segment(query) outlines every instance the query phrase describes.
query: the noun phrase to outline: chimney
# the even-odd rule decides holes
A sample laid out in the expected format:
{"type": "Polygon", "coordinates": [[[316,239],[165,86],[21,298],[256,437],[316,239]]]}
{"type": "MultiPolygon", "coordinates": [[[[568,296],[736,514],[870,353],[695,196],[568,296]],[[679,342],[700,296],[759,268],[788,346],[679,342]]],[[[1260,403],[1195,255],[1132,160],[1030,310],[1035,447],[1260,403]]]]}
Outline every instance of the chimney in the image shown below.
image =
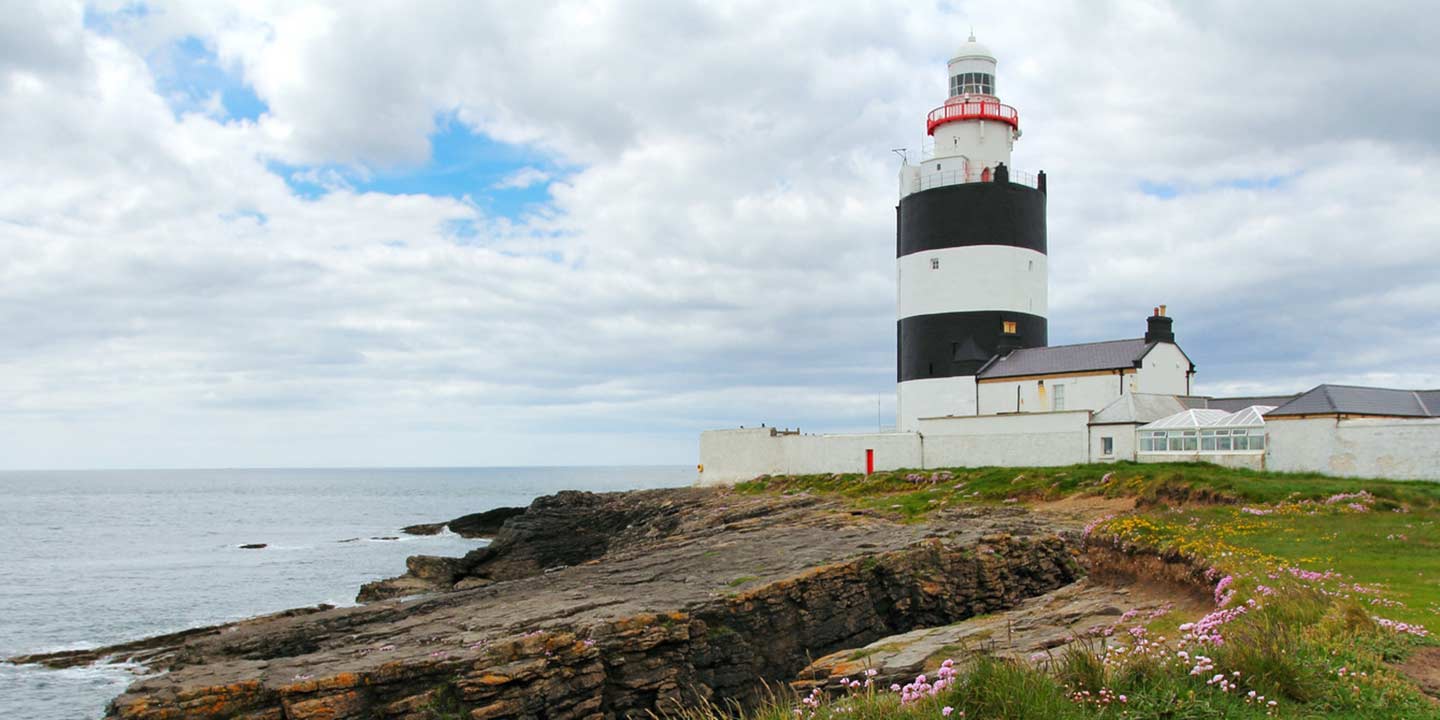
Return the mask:
{"type": "Polygon", "coordinates": [[[1147,320],[1147,331],[1144,337],[1145,343],[1160,342],[1175,343],[1173,328],[1173,318],[1166,316],[1166,305],[1161,305],[1153,309],[1153,314],[1147,320]]]}

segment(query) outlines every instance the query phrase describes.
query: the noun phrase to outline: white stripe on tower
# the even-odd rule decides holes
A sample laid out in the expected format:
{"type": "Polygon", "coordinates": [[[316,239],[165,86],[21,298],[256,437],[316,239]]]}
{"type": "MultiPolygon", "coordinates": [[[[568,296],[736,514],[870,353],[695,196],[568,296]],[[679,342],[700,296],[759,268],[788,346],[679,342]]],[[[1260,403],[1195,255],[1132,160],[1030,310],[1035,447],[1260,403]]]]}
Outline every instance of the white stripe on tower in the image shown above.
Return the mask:
{"type": "Polygon", "coordinates": [[[917,252],[898,258],[899,318],[971,310],[1011,311],[1047,317],[1047,255],[1034,250],[1002,245],[978,245],[917,252]]]}

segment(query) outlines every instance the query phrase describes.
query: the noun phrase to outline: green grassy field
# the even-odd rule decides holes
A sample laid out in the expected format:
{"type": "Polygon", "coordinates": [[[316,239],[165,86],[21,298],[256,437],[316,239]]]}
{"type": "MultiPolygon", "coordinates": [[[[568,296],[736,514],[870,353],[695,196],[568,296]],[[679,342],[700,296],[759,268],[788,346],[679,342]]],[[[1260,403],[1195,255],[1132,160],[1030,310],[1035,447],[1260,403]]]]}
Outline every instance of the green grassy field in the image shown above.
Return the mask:
{"type": "MultiPolygon", "coordinates": [[[[1138,509],[1091,523],[1087,542],[1128,552],[1183,556],[1215,586],[1216,610],[1191,627],[1167,617],[1090,648],[1074,647],[1044,668],[989,658],[967,660],[946,687],[901,700],[904,693],[865,687],[803,702],[784,697],[749,715],[767,719],[928,717],[973,718],[1249,718],[1253,717],[1440,718],[1440,708],[1393,668],[1418,648],[1437,644],[1425,629],[1440,629],[1440,484],[1335,478],[1320,475],[1265,473],[1194,464],[1121,464],[1050,468],[984,468],[762,478],[736,486],[744,493],[809,493],[843,497],[855,506],[919,522],[938,509],[973,504],[1027,504],[1076,496],[1134,497],[1138,509]]],[[[683,714],[708,717],[714,711],[698,708],[683,714]]]]}
{"type": "Polygon", "coordinates": [[[1139,464],[1121,463],[1035,468],[972,468],[878,472],[869,476],[854,474],[772,476],[738,484],[735,489],[742,492],[808,492],[840,495],[876,508],[903,503],[906,515],[925,510],[935,501],[959,502],[1057,499],[1077,494],[1105,495],[1110,497],[1133,496],[1147,502],[1194,499],[1227,502],[1278,502],[1290,499],[1319,499],[1362,488],[1384,500],[1418,506],[1440,505],[1440,483],[1350,479],[1303,473],[1269,473],[1192,463],[1139,464]]]}

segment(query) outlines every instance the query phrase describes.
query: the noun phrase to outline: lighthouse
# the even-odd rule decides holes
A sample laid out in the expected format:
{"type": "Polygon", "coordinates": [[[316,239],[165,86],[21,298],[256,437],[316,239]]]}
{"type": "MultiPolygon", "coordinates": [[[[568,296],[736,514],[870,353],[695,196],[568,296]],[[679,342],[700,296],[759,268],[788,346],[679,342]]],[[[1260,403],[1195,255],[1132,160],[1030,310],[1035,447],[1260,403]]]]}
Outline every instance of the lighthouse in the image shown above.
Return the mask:
{"type": "Polygon", "coordinates": [[[897,426],[900,431],[915,431],[919,418],[976,415],[979,404],[976,376],[992,360],[1018,349],[1047,345],[1047,297],[1046,180],[1043,172],[1033,176],[1011,167],[1011,152],[1021,133],[1018,110],[1001,102],[997,82],[997,58],[971,35],[947,64],[949,97],[926,117],[926,143],[917,164],[902,163],[897,211],[897,274],[898,296],[897,351],[897,426]]]}

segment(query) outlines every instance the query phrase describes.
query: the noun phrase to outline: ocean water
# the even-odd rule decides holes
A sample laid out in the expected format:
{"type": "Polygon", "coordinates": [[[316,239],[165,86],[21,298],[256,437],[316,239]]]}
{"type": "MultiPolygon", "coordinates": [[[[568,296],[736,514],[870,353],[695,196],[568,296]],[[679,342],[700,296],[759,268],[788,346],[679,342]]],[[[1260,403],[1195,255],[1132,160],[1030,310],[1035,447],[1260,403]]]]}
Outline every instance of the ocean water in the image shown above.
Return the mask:
{"type": "MultiPolygon", "coordinates": [[[[485,543],[448,534],[419,538],[398,533],[401,527],[499,507],[524,505],[536,497],[566,489],[605,491],[686,485],[695,478],[691,467],[110,471],[0,472],[0,656],[99,646],[321,602],[350,605],[362,582],[403,573],[405,557],[414,554],[459,555],[485,543]],[[245,543],[266,543],[265,550],[238,549],[245,543]]],[[[59,670],[0,664],[0,720],[76,720],[102,717],[105,704],[134,679],[131,669],[116,666],[59,670]]]]}

